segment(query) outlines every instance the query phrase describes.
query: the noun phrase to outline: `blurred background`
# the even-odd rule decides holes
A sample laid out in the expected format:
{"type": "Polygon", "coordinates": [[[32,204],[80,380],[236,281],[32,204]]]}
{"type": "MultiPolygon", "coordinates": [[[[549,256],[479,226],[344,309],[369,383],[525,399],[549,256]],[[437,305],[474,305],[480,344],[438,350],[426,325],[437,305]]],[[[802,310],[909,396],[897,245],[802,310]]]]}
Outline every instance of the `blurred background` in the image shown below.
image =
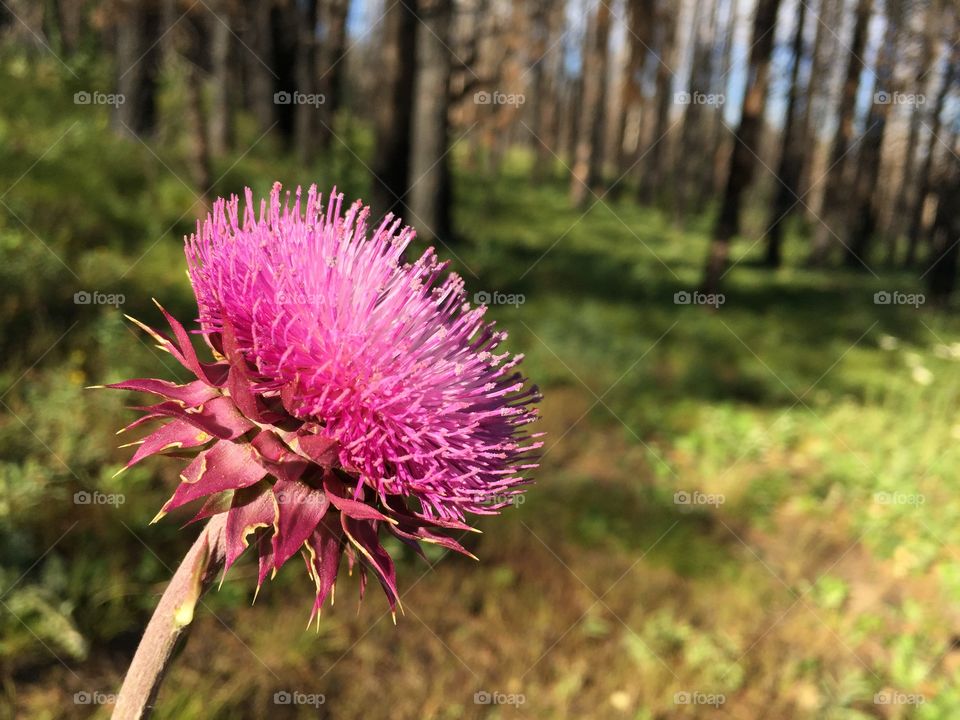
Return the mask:
{"type": "Polygon", "coordinates": [[[133,419],[133,398],[83,388],[138,375],[185,379],[122,315],[160,324],[152,296],[185,320],[197,313],[184,270],[182,240],[216,196],[315,182],[403,216],[468,281],[543,390],[544,464],[526,501],[478,524],[485,534],[467,539],[481,563],[433,552],[426,564],[395,546],[406,614],[393,626],[385,600],[373,592],[358,609],[356,583],[344,580],[317,633],[304,630],[313,596],[306,574],[292,561],[252,604],[256,567],[242,561],[202,603],[191,637],[160,692],[157,718],[956,718],[960,712],[960,499],[955,491],[960,457],[960,324],[951,303],[960,252],[960,10],[951,0],[155,0],[0,0],[0,677],[0,718],[108,718],[113,697],[159,595],[197,531],[177,529],[187,513],[148,525],[177,482],[178,462],[155,460],[112,478],[129,454],[113,432],[133,419]]]}

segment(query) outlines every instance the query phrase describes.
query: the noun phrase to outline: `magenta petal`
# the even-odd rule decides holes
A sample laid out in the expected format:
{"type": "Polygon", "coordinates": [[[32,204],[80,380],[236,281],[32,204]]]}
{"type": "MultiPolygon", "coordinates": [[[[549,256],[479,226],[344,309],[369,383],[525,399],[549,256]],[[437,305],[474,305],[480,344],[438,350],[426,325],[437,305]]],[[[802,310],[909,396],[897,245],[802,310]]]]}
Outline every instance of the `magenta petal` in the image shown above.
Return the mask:
{"type": "Polygon", "coordinates": [[[339,456],[339,442],[318,434],[302,434],[295,437],[300,450],[317,464],[326,467],[332,466],[338,462],[339,456]]]}
{"type": "Polygon", "coordinates": [[[149,456],[174,448],[189,448],[198,446],[213,439],[211,435],[198,429],[184,420],[175,419],[147,436],[126,465],[129,468],[149,456]]]}
{"type": "Polygon", "coordinates": [[[258,580],[257,584],[258,590],[266,578],[275,567],[273,545],[270,535],[264,534],[259,538],[258,545],[258,580]]]}
{"type": "Polygon", "coordinates": [[[323,480],[323,484],[330,502],[344,515],[363,520],[377,520],[390,522],[389,518],[368,504],[346,497],[346,489],[342,482],[331,472],[325,472],[323,480]]]}
{"type": "Polygon", "coordinates": [[[273,489],[277,501],[278,509],[277,531],[273,538],[273,548],[275,567],[279,568],[293,555],[297,552],[318,526],[329,506],[329,501],[324,493],[298,481],[292,482],[278,477],[273,489]]]}
{"type": "Polygon", "coordinates": [[[225,529],[225,563],[224,572],[228,570],[248,545],[247,536],[259,528],[270,528],[275,526],[277,511],[275,500],[272,492],[265,491],[256,494],[252,499],[242,504],[236,503],[244,502],[235,496],[234,501],[235,505],[228,511],[225,529]]]}
{"type": "Polygon", "coordinates": [[[333,513],[327,513],[306,543],[305,557],[308,565],[308,571],[316,584],[316,597],[311,618],[314,617],[335,585],[341,557],[343,553],[343,534],[342,529],[333,513]]]}
{"type": "Polygon", "coordinates": [[[168,322],[174,333],[179,351],[179,357],[175,356],[181,363],[201,380],[209,385],[218,386],[222,385],[225,378],[226,367],[221,364],[206,364],[200,362],[188,334],[180,322],[163,308],[160,304],[156,303],[168,322]]]}
{"type": "Polygon", "coordinates": [[[341,515],[341,522],[347,536],[354,545],[361,553],[370,566],[374,570],[386,593],[392,610],[395,610],[399,597],[397,590],[395,568],[391,558],[379,541],[377,530],[371,522],[354,519],[345,515],[341,515]]]}
{"type": "Polygon", "coordinates": [[[134,379],[104,386],[111,389],[127,390],[154,394],[187,406],[196,406],[208,401],[219,395],[218,391],[199,380],[181,385],[159,379],[145,378],[141,379],[134,379]]]}
{"type": "Polygon", "coordinates": [[[261,420],[261,412],[256,396],[251,387],[254,381],[252,375],[248,370],[246,361],[238,345],[233,331],[233,327],[229,320],[225,320],[223,326],[221,337],[224,353],[230,364],[230,368],[227,380],[227,384],[230,394],[237,406],[246,417],[257,421],[261,420]]]}
{"type": "Polygon", "coordinates": [[[267,471],[258,461],[255,451],[247,444],[220,441],[197,456],[183,472],[181,482],[172,498],[164,506],[163,511],[167,512],[206,495],[249,487],[266,476],[267,471]]]}
{"type": "Polygon", "coordinates": [[[158,414],[182,419],[218,438],[232,440],[255,428],[239,411],[229,397],[218,397],[195,409],[185,409],[176,403],[161,403],[141,409],[158,414]]]}

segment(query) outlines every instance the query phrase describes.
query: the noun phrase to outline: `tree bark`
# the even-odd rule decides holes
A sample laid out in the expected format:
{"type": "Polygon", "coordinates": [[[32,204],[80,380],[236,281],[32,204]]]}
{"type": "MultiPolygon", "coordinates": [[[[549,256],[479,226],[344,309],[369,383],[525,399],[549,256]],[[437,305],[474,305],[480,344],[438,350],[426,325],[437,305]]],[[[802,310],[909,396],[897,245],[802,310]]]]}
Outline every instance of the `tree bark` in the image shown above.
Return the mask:
{"type": "Polygon", "coordinates": [[[273,69],[272,0],[244,0],[246,22],[245,33],[248,50],[242,54],[247,82],[249,104],[261,132],[265,132],[274,125],[276,104],[274,104],[275,82],[276,75],[273,69]]]}
{"type": "Polygon", "coordinates": [[[583,91],[570,187],[570,201],[574,207],[581,207],[587,202],[590,191],[597,191],[602,184],[603,138],[605,119],[608,54],[607,50],[610,26],[610,8],[606,1],[600,1],[588,24],[584,39],[583,64],[583,91]]]}
{"type": "Polygon", "coordinates": [[[916,186],[916,194],[911,214],[908,235],[908,247],[906,259],[906,265],[911,268],[916,262],[920,247],[923,233],[923,211],[930,190],[932,169],[941,130],[944,105],[960,69],[960,48],[955,45],[948,55],[947,63],[930,117],[929,135],[926,147],[926,152],[917,177],[916,186]]]}
{"type": "Polygon", "coordinates": [[[861,269],[865,267],[870,247],[877,224],[876,190],[879,180],[881,155],[890,103],[878,101],[877,93],[891,93],[893,85],[894,65],[896,58],[900,26],[899,3],[888,0],[886,11],[886,32],[876,59],[874,95],[866,121],[866,130],[863,140],[853,188],[853,213],[850,233],[844,256],[844,263],[848,268],[861,269]]]}
{"type": "Polygon", "coordinates": [[[641,115],[643,108],[642,81],[646,65],[655,9],[653,0],[627,0],[628,30],[625,40],[627,44],[627,55],[621,90],[621,106],[617,142],[618,177],[629,174],[636,161],[640,142],[641,115]]]}
{"type": "Polygon", "coordinates": [[[838,123],[828,160],[828,174],[823,196],[824,200],[821,215],[814,237],[809,260],[812,265],[821,265],[826,261],[833,245],[832,226],[846,227],[845,199],[849,196],[845,191],[847,176],[847,157],[853,138],[853,123],[863,64],[861,60],[866,42],[868,25],[872,12],[872,0],[858,0],[855,25],[849,49],[847,68],[838,111],[838,123]]]}
{"type": "Polygon", "coordinates": [[[448,125],[449,86],[452,66],[449,46],[452,15],[452,0],[420,0],[418,11],[417,41],[409,187],[409,220],[416,229],[419,237],[426,242],[437,240],[446,242],[451,240],[450,204],[451,200],[448,125]]]}
{"type": "Polygon", "coordinates": [[[211,8],[211,12],[215,13],[210,22],[211,32],[211,44],[210,48],[211,62],[211,74],[209,84],[210,108],[208,125],[209,133],[209,152],[212,157],[222,157],[233,142],[231,90],[234,84],[231,69],[232,32],[233,19],[228,0],[222,0],[211,8]]]}
{"type": "Polygon", "coordinates": [[[669,115],[674,99],[671,91],[676,40],[678,7],[668,0],[659,0],[656,21],[657,48],[655,54],[657,58],[655,113],[654,129],[643,155],[647,168],[640,180],[639,197],[641,202],[649,203],[661,196],[669,174],[669,157],[668,149],[669,115]]]}
{"type": "Polygon", "coordinates": [[[747,88],[744,97],[741,116],[729,165],[727,181],[719,214],[714,226],[703,285],[706,293],[716,293],[723,273],[727,265],[731,240],[739,232],[743,193],[752,180],[755,168],[763,126],[763,118],[769,81],[770,64],[780,0],[759,0],[753,25],[747,88]]]}
{"type": "Polygon", "coordinates": [[[933,305],[943,307],[948,306],[957,284],[957,267],[960,254],[960,162],[951,157],[949,170],[939,199],[938,208],[932,231],[932,250],[928,275],[928,287],[933,305]]]}
{"type": "Polygon", "coordinates": [[[380,94],[382,101],[377,104],[375,112],[375,132],[376,138],[373,168],[375,174],[372,190],[372,205],[377,214],[393,213],[402,217],[407,217],[406,206],[402,199],[406,193],[410,174],[410,153],[414,79],[416,72],[417,5],[415,0],[399,0],[389,7],[383,20],[384,34],[381,41],[382,53],[381,69],[382,87],[380,94]]]}
{"type": "Polygon", "coordinates": [[[114,125],[118,133],[142,137],[153,133],[157,126],[157,106],[156,99],[161,61],[161,51],[156,40],[167,28],[160,29],[161,13],[156,3],[145,3],[120,0],[116,5],[115,28],[116,65],[117,69],[117,93],[124,97],[124,102],[116,106],[114,113],[114,125]]]}
{"type": "Polygon", "coordinates": [[[344,79],[346,64],[344,60],[347,38],[347,19],[349,11],[349,0],[322,0],[320,15],[323,42],[319,45],[316,63],[319,73],[319,90],[324,96],[325,100],[319,111],[321,121],[316,140],[319,147],[326,149],[330,147],[333,139],[335,116],[342,104],[345,84],[344,79]]]}
{"type": "Polygon", "coordinates": [[[775,198],[771,212],[772,216],[767,238],[767,246],[765,262],[768,267],[775,268],[781,266],[784,224],[799,196],[799,186],[804,160],[804,146],[798,140],[798,105],[801,101],[799,83],[799,70],[803,57],[803,33],[806,17],[807,4],[799,1],[797,10],[795,31],[792,48],[793,61],[787,107],[785,111],[784,128],[782,135],[781,154],[777,171],[778,182],[775,198]]]}
{"type": "MultiPolygon", "coordinates": [[[[887,245],[888,251],[887,258],[889,265],[895,265],[898,260],[901,237],[906,230],[905,219],[910,217],[913,199],[916,195],[915,179],[917,168],[917,153],[919,146],[920,132],[925,110],[924,104],[916,103],[912,109],[900,183],[891,224],[888,230],[887,245]]],[[[923,94],[926,86],[924,80],[933,68],[938,32],[937,21],[938,15],[934,6],[926,7],[924,31],[921,37],[921,56],[913,78],[911,92],[923,94]]]]}

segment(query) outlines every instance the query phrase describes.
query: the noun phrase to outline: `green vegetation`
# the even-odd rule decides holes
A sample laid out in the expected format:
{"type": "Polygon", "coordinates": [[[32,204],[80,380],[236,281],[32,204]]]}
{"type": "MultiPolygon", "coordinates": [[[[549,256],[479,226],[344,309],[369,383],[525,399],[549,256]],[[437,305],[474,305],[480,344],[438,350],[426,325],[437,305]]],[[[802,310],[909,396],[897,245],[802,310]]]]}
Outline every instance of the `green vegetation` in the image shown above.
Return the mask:
{"type": "MultiPolygon", "coordinates": [[[[694,290],[706,249],[705,218],[693,218],[686,230],[624,196],[583,213],[568,209],[564,181],[530,184],[525,157],[515,156],[498,178],[485,177],[458,157],[457,220],[465,238],[444,254],[476,292],[522,295],[524,303],[490,308],[545,391],[546,456],[526,503],[479,525],[486,533],[466,540],[481,562],[432,555],[430,567],[406,555],[399,569],[406,613],[393,627],[384,600],[373,591],[356,614],[357,585],[342,582],[335,612],[325,614],[318,633],[303,631],[309,610],[307,578],[291,563],[250,608],[256,568],[242,561],[204,602],[191,641],[163,687],[157,718],[315,717],[315,707],[274,705],[274,692],[324,693],[323,717],[534,717],[951,718],[959,702],[956,599],[960,590],[960,499],[952,493],[960,457],[960,321],[928,309],[874,304],[875,291],[914,288],[906,277],[788,269],[773,273],[752,264],[759,249],[742,240],[718,311],[674,303],[674,293],[694,290]],[[521,707],[474,704],[476,691],[524,695],[521,707]],[[681,692],[725,695],[722,709],[673,702],[681,692]],[[876,693],[917,695],[924,704],[875,704],[876,693]],[[677,504],[678,492],[717,504],[677,504]]],[[[180,515],[147,525],[175,485],[176,462],[156,460],[113,478],[129,451],[116,449],[115,430],[131,420],[122,396],[83,388],[136,375],[174,376],[172,365],[121,317],[123,312],[157,324],[154,296],[183,318],[193,315],[179,244],[201,206],[182,180],[182,148],[117,140],[101,107],[75,106],[55,67],[0,63],[0,281],[0,340],[5,357],[0,382],[0,663],[2,717],[108,717],[110,708],[74,703],[75,693],[114,693],[156,599],[193,536],[177,529],[180,515]],[[125,295],[123,306],[74,304],[73,294],[82,290],[125,295]],[[124,502],[77,505],[74,494],[85,491],[124,502]]],[[[350,195],[366,193],[365,169],[343,145],[317,168],[299,168],[267,138],[237,162],[218,167],[216,193],[334,179],[350,195]]],[[[372,151],[364,130],[345,121],[342,135],[363,159],[372,151]]]]}

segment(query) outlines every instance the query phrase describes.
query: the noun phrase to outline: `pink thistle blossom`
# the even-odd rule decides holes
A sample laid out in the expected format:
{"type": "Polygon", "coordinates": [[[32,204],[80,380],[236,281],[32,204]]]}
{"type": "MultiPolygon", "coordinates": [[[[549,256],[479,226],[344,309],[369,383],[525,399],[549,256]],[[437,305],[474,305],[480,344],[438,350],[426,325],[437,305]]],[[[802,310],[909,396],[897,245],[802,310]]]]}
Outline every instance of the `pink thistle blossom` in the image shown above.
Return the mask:
{"type": "Polygon", "coordinates": [[[172,338],[137,323],[198,379],[181,386],[158,379],[129,380],[108,387],[149,393],[163,398],[126,429],[157,419],[165,423],[141,441],[127,468],[156,453],[192,454],[178,487],[157,518],[192,501],[205,500],[194,521],[225,513],[226,569],[252,544],[259,557],[259,584],[300,550],[317,590],[311,620],[334,589],[341,557],[360,564],[362,595],[367,567],[375,573],[393,609],[399,602],[394,563],[379,540],[383,529],[419,551],[423,541],[471,555],[450,533],[471,530],[466,516],[496,513],[522,492],[542,441],[526,427],[535,420],[539,394],[515,368],[523,357],[496,351],[507,335],[483,320],[486,307],[469,307],[462,280],[454,273],[440,280],[445,267],[430,248],[412,265],[403,261],[414,232],[389,215],[369,234],[369,210],[358,201],[343,214],[343,195],[332,194],[325,209],[315,187],[310,187],[303,214],[300,189],[281,204],[279,183],[256,213],[249,188],[242,214],[238,198],[221,199],[185,244],[189,275],[198,302],[200,329],[215,361],[200,361],[182,324],[161,308],[172,330],[172,338]]]}

